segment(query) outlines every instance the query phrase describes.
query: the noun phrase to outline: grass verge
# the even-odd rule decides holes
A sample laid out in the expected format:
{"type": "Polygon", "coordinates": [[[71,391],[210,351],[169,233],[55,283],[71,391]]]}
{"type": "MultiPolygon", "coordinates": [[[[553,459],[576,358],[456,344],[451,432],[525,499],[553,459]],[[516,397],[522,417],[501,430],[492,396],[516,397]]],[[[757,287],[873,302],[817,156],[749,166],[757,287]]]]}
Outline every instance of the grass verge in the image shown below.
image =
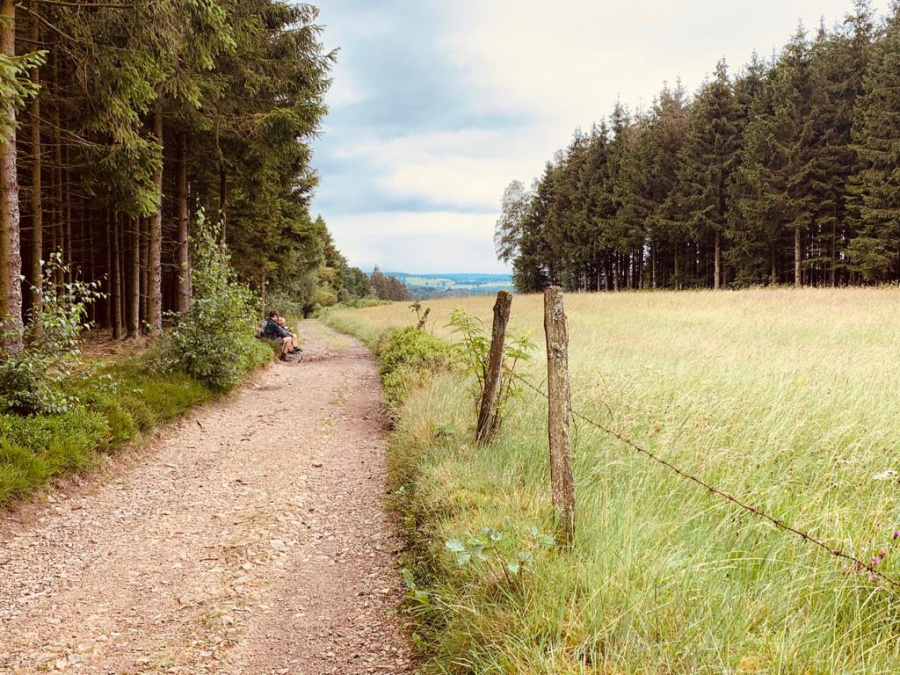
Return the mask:
{"type": "MultiPolygon", "coordinates": [[[[578,527],[575,551],[569,555],[543,545],[550,528],[545,402],[526,392],[516,399],[498,441],[486,449],[472,445],[474,410],[467,378],[450,367],[405,367],[405,356],[384,374],[402,379],[390,446],[391,493],[409,548],[410,610],[418,620],[417,638],[429,657],[426,673],[664,673],[816,675],[894,673],[900,660],[900,594],[803,542],[739,512],[596,432],[580,426],[575,437],[578,527]]],[[[837,291],[629,294],[568,297],[574,406],[702,478],[862,558],[881,557],[880,570],[900,577],[900,545],[890,536],[900,520],[894,421],[900,402],[900,317],[897,291],[837,291]]],[[[412,321],[407,307],[397,305],[334,313],[325,320],[377,345],[374,335],[412,321]]],[[[541,341],[540,298],[517,296],[513,306],[513,328],[541,341]]],[[[442,337],[449,310],[459,305],[489,320],[492,298],[432,302],[433,332],[442,337]]],[[[529,373],[540,384],[543,363],[537,359],[529,373]]]]}
{"type": "MultiPolygon", "coordinates": [[[[90,470],[103,463],[104,457],[158,427],[176,420],[193,408],[220,395],[184,373],[158,374],[146,357],[129,356],[118,362],[100,362],[89,369],[89,376],[74,379],[67,384],[82,403],[65,414],[23,417],[10,414],[0,414],[0,508],[33,496],[52,479],[68,474],[90,470]]],[[[271,362],[272,349],[260,347],[254,355],[252,371],[271,362]]]]}

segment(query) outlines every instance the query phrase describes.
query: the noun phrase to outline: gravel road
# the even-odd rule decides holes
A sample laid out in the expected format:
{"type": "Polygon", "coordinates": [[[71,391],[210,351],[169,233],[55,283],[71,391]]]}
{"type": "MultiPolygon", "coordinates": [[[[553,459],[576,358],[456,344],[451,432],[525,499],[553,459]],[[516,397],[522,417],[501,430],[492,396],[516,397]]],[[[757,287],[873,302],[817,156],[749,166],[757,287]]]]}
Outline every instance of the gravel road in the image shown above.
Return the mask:
{"type": "Polygon", "coordinates": [[[402,674],[416,671],[403,622],[395,611],[402,594],[395,556],[398,545],[384,508],[385,456],[377,368],[363,346],[316,323],[306,323],[303,362],[275,365],[223,402],[203,408],[166,431],[143,451],[144,461],[125,460],[104,476],[51,494],[47,503],[0,516],[0,673],[73,672],[107,674],[168,673],[218,673],[236,675],[402,674]]]}

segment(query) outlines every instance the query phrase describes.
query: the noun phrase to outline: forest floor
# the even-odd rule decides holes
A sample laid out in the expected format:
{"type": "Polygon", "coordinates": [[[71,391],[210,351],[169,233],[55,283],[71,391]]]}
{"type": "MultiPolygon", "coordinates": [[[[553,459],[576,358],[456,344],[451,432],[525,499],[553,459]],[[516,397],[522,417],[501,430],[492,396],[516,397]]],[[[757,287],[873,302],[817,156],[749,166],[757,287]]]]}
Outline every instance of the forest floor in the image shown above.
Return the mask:
{"type": "Polygon", "coordinates": [[[302,362],[275,365],[221,403],[203,407],[165,431],[136,457],[126,458],[101,477],[57,488],[46,499],[0,515],[0,674],[58,671],[106,674],[169,673],[217,673],[235,675],[412,673],[416,668],[402,619],[396,614],[402,587],[396,562],[397,543],[383,503],[386,474],[379,378],[375,363],[362,345],[314,322],[303,325],[304,350],[302,362]]]}

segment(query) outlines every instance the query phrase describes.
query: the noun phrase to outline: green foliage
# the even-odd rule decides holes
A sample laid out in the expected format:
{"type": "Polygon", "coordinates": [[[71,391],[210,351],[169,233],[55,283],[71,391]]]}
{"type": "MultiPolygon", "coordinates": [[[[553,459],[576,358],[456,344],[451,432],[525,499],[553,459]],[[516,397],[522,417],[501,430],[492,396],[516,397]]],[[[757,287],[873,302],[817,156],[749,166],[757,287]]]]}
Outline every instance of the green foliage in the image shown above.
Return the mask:
{"type": "Polygon", "coordinates": [[[444,342],[425,332],[417,330],[414,326],[387,332],[382,337],[378,351],[380,371],[383,379],[385,403],[390,411],[396,412],[409,393],[437,371],[450,367],[453,357],[451,348],[444,342]]]}
{"type": "Polygon", "coordinates": [[[108,421],[102,414],[82,409],[75,409],[60,415],[24,417],[0,414],[0,506],[12,500],[25,498],[49,480],[62,474],[81,470],[92,466],[96,460],[95,450],[107,446],[110,441],[110,431],[108,421]]]}
{"type": "Polygon", "coordinates": [[[557,153],[529,191],[519,180],[507,187],[494,237],[499,259],[512,264],[515,288],[527,294],[554,284],[572,290],[669,289],[739,287],[762,284],[831,285],[880,283],[900,280],[900,210],[897,200],[900,157],[896,119],[900,86],[900,8],[894,2],[882,29],[869,1],[859,0],[840,25],[808,35],[801,27],[770,62],[755,56],[732,78],[723,60],[691,99],[679,84],[664,87],[647,111],[632,112],[620,104],[587,135],[576,132],[569,146],[557,153]]]}
{"type": "Polygon", "coordinates": [[[23,415],[65,413],[79,400],[65,391],[65,384],[81,362],[82,332],[86,326],[87,313],[90,305],[103,295],[98,290],[100,284],[74,281],[58,285],[54,279],[69,272],[62,264],[60,253],[53,253],[45,266],[41,289],[43,301],[39,311],[33,312],[25,334],[25,348],[17,354],[4,356],[0,364],[0,412],[8,411],[23,415]]]}
{"type": "Polygon", "coordinates": [[[370,278],[371,291],[379,300],[394,301],[407,301],[412,299],[408,289],[397,277],[385,275],[376,265],[370,278]]]}
{"type": "Polygon", "coordinates": [[[32,71],[40,67],[46,61],[47,51],[36,51],[24,55],[10,56],[0,54],[0,90],[5,104],[0,109],[0,136],[5,139],[16,128],[15,111],[24,107],[28,99],[38,95],[39,88],[28,75],[32,71]]]}
{"type": "Polygon", "coordinates": [[[473,563],[482,563],[490,568],[490,573],[499,578],[501,576],[511,586],[521,583],[525,572],[533,566],[536,552],[542,548],[553,548],[554,538],[550,535],[544,534],[534,525],[526,525],[514,538],[506,536],[504,532],[488,527],[483,528],[479,534],[468,533],[463,539],[454,538],[445,541],[445,547],[454,557],[457,565],[464,566],[473,563]]]}
{"type": "Polygon", "coordinates": [[[866,282],[882,282],[900,279],[900,145],[900,128],[897,123],[897,116],[900,109],[900,3],[893,3],[893,14],[889,19],[883,35],[872,51],[860,98],[854,114],[854,138],[861,168],[852,188],[855,211],[859,221],[860,233],[850,244],[850,265],[866,282]]]}
{"type": "MultiPolygon", "coordinates": [[[[454,350],[462,363],[466,363],[466,371],[475,377],[475,383],[470,389],[477,416],[479,406],[483,396],[491,342],[485,335],[482,321],[477,317],[459,309],[451,311],[449,327],[453,335],[459,336],[459,341],[453,345],[454,350]]],[[[537,348],[531,339],[524,335],[515,335],[509,334],[504,345],[503,379],[495,404],[495,413],[498,427],[502,424],[510,399],[521,392],[521,383],[514,377],[519,365],[530,360],[537,348]]]]}
{"type": "Polygon", "coordinates": [[[144,360],[132,360],[120,363],[102,366],[82,376],[71,378],[65,382],[66,395],[81,402],[66,413],[54,415],[21,416],[0,414],[0,505],[27,498],[53,478],[90,468],[101,460],[101,453],[115,450],[140,434],[179,417],[195,406],[210,399],[213,393],[197,381],[182,373],[161,374],[154,372],[144,360]]]}
{"type": "Polygon", "coordinates": [[[194,265],[193,274],[194,296],[189,312],[179,316],[177,324],[163,340],[159,352],[159,365],[165,373],[182,370],[215,391],[227,391],[238,384],[246,372],[271,359],[271,350],[256,339],[258,302],[248,288],[237,280],[231,266],[227,248],[216,239],[211,228],[204,224],[202,217],[194,241],[194,265]]]}

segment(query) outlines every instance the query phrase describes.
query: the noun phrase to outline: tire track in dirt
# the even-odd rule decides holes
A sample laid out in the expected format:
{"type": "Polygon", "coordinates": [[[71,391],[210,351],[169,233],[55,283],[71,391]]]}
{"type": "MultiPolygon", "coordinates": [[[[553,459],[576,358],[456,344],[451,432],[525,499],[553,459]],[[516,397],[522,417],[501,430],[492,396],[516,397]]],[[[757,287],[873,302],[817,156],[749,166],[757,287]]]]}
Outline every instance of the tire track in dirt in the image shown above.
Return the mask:
{"type": "Polygon", "coordinates": [[[219,673],[232,675],[410,673],[415,670],[403,623],[395,613],[401,586],[394,555],[398,545],[384,509],[385,462],[378,372],[370,356],[356,340],[331,338],[327,329],[314,323],[304,346],[306,362],[276,365],[221,405],[206,407],[165,432],[153,445],[150,460],[73,497],[54,499],[33,522],[0,524],[0,673],[39,673],[51,671],[112,674],[163,673],[219,673]]]}

